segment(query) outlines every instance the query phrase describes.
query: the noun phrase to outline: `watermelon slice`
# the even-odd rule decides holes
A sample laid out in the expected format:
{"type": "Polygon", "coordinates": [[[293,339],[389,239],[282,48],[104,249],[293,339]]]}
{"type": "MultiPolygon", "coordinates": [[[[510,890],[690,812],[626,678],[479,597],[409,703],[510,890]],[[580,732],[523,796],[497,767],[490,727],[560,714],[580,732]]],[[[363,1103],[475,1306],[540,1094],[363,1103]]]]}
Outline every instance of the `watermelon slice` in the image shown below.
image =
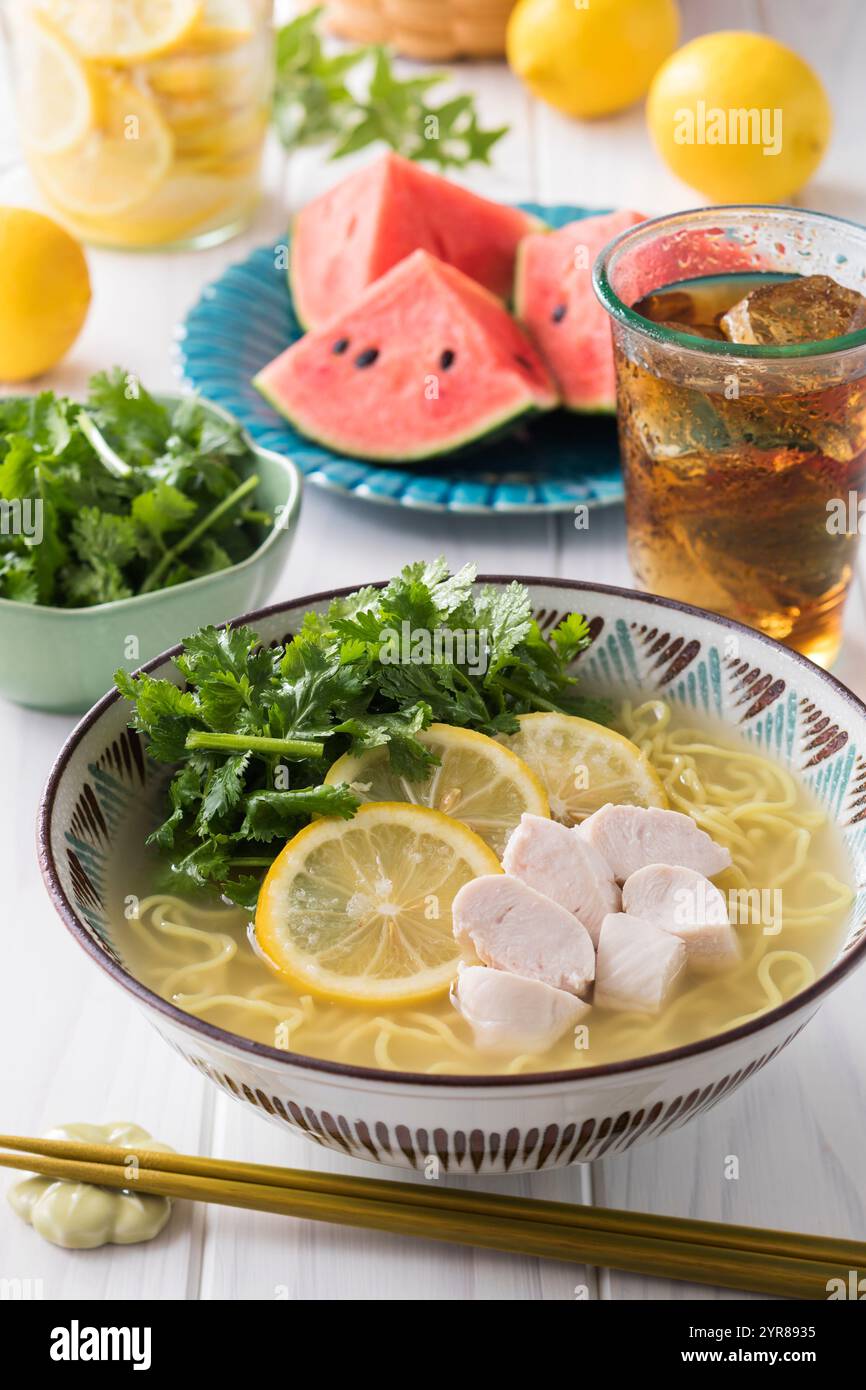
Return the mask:
{"type": "Polygon", "coordinates": [[[415,250],[421,248],[454,266],[503,298],[511,297],[517,243],[528,233],[544,225],[523,211],[485,199],[390,152],[344,180],[300,211],[294,226],[289,278],[298,319],[304,327],[318,327],[352,303],[365,287],[415,250]]]}
{"type": "Polygon", "coordinates": [[[449,452],[498,430],[530,412],[553,408],[559,401],[552,378],[534,346],[500,301],[470,278],[419,249],[368,287],[353,305],[322,328],[308,333],[262,370],[253,384],[301,433],[340,453],[382,461],[411,461],[449,452]]]}
{"type": "Polygon", "coordinates": [[[515,291],[515,312],[522,323],[527,327],[559,384],[564,404],[568,409],[590,412],[615,410],[615,375],[608,314],[596,298],[592,285],[592,267],[598,253],[615,235],[644,219],[644,215],[628,209],[577,220],[552,233],[527,235],[518,249],[515,291]]]}

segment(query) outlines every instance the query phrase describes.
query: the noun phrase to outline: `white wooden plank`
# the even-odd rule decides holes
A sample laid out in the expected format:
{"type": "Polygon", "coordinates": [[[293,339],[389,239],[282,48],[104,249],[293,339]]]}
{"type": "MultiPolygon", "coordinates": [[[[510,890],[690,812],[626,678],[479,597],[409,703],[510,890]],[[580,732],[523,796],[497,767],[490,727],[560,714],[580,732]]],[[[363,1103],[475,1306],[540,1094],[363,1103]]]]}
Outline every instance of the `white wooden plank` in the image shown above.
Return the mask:
{"type": "MultiPolygon", "coordinates": [[[[164,1046],[118,991],[101,979],[54,919],[36,872],[31,829],[39,787],[67,723],[0,705],[8,794],[0,804],[0,872],[14,955],[1,980],[0,1092],[7,1099],[4,1124],[32,1133],[64,1119],[129,1117],[183,1149],[301,1165],[354,1167],[261,1122],[213,1090],[164,1046]],[[107,1047],[118,1062],[104,1067],[107,1047]]],[[[864,1227],[857,1163],[862,1147],[863,1086],[856,1043],[864,996],[856,980],[835,994],[803,1036],[749,1087],[684,1131],[596,1169],[596,1202],[847,1233],[864,1227]],[[738,1153],[742,1172],[737,1185],[719,1178],[720,1154],[738,1153]],[[832,1057],[835,1086],[827,1086],[826,1057],[832,1057]]],[[[168,1231],[151,1246],[73,1256],[45,1246],[7,1212],[0,1217],[0,1277],[43,1277],[46,1297],[369,1298],[503,1299],[574,1298],[576,1286],[593,1275],[577,1269],[216,1210],[178,1213],[168,1231]]],[[[387,574],[409,560],[443,550],[454,565],[472,558],[484,570],[564,575],[627,584],[621,508],[592,514],[589,532],[576,532],[568,519],[439,519],[310,493],[296,547],[277,591],[283,597],[387,574]]],[[[513,125],[488,171],[472,171],[466,182],[492,196],[642,205],[652,211],[701,201],[666,173],[647,141],[640,110],[582,127],[529,102],[501,66],[456,68],[456,85],[476,88],[484,121],[513,125]]],[[[76,353],[46,384],[80,390],[91,370],[124,359],[155,387],[173,384],[167,348],[171,328],[205,283],[254,245],[279,238],[290,210],[346,171],[306,152],[292,160],[287,183],[281,151],[269,151],[268,193],[254,230],[228,246],[195,255],[135,257],[92,252],[95,307],[76,353]]],[[[862,217],[862,7],[840,0],[826,2],[819,23],[810,7],[692,0],[685,7],[686,35],[722,27],[766,27],[810,57],[825,77],[836,108],[837,128],[828,162],[806,194],[814,206],[862,217]]],[[[586,1173],[571,1171],[504,1182],[505,1189],[569,1200],[587,1196],[586,1173]]],[[[863,589],[852,600],[840,677],[861,686],[865,669],[863,589]]],[[[684,1287],[616,1276],[602,1278],[602,1293],[612,1297],[683,1297],[684,1287]]],[[[2,173],[9,141],[0,150],[0,197],[23,202],[31,196],[20,172],[2,173]]]]}
{"type": "MultiPolygon", "coordinates": [[[[179,1149],[199,1149],[204,1098],[201,1078],[168,1049],[121,990],[102,976],[69,936],[53,910],[39,876],[33,833],[38,798],[53,757],[73,721],[20,710],[0,701],[0,722],[4,751],[3,795],[0,799],[0,880],[3,884],[3,917],[8,957],[0,978],[0,1094],[3,1100],[3,1129],[33,1135],[66,1121],[134,1120],[179,1149]]],[[[138,1247],[71,1254],[50,1246],[13,1215],[4,1200],[0,1209],[0,1278],[41,1278],[44,1298],[183,1298],[186,1294],[194,1239],[191,1213],[182,1210],[144,1256],[138,1247]]],[[[3,1174],[2,1191],[12,1183],[3,1174]]]]}
{"type": "Polygon", "coordinates": [[[863,80],[863,56],[866,51],[866,8],[857,0],[825,0],[818,12],[808,5],[791,4],[789,0],[761,0],[761,11],[767,32],[789,45],[814,67],[825,85],[833,109],[834,123],[830,147],[817,173],[797,198],[797,203],[858,221],[866,221],[866,186],[863,179],[863,140],[866,127],[866,85],[863,80]]]}
{"type": "MultiPolygon", "coordinates": [[[[202,1284],[203,1298],[433,1301],[574,1299],[591,1276],[583,1267],[498,1254],[260,1215],[220,1207],[208,1209],[202,1284]]],[[[235,1102],[223,1100],[215,1143],[216,1154],[315,1170],[424,1181],[421,1176],[393,1173],[374,1165],[342,1158],[266,1123],[235,1102]]],[[[580,1172],[570,1170],[541,1177],[469,1182],[448,1178],[448,1185],[576,1201],[581,1199],[580,1172]]]]}

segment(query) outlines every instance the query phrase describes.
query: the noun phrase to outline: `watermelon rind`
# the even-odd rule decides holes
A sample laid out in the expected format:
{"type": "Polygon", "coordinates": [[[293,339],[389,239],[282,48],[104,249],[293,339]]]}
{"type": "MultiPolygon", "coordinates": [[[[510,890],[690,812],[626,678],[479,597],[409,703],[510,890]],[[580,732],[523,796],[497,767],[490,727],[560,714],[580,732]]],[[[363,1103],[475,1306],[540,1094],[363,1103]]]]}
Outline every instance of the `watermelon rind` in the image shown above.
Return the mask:
{"type": "Polygon", "coordinates": [[[322,432],[310,433],[297,413],[291,413],[258,373],[251,383],[264,399],[304,437],[339,454],[365,461],[381,463],[412,463],[441,457],[448,458],[478,446],[494,442],[497,436],[508,432],[520,421],[528,420],[537,415],[545,413],[541,408],[528,403],[513,411],[490,416],[478,421],[477,428],[454,436],[445,442],[438,440],[434,446],[413,451],[391,451],[385,445],[381,450],[371,451],[360,450],[345,441],[322,432]]]}
{"type": "Polygon", "coordinates": [[[286,274],[288,286],[295,318],[298,324],[305,333],[313,327],[303,315],[300,308],[301,298],[298,293],[295,281],[295,258],[293,254],[294,238],[294,231],[297,218],[293,218],[290,222],[287,231],[286,241],[288,252],[288,260],[286,274]]]}

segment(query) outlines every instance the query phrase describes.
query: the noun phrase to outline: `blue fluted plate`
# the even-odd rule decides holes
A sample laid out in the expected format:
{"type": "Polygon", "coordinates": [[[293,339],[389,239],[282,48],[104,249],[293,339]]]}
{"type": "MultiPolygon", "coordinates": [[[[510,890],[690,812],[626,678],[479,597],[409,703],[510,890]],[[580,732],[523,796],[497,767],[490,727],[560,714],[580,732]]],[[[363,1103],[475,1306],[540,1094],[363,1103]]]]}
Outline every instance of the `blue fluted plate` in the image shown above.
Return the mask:
{"type": "MultiPolygon", "coordinates": [[[[343,456],[304,438],[267,403],[251,384],[251,377],[301,335],[284,269],[275,267],[274,246],[264,246],[228,269],[206,289],[177,332],[178,372],[189,385],[236,416],[261,445],[291,458],[310,484],[372,502],[406,506],[416,510],[468,514],[528,514],[572,511],[578,504],[597,507],[619,503],[624,496],[613,417],[587,416],[560,411],[540,416],[506,436],[454,459],[428,460],[406,468],[380,465],[343,456]]],[[[520,205],[556,227],[601,210],[565,205],[549,206],[527,203],[520,205]]]]}

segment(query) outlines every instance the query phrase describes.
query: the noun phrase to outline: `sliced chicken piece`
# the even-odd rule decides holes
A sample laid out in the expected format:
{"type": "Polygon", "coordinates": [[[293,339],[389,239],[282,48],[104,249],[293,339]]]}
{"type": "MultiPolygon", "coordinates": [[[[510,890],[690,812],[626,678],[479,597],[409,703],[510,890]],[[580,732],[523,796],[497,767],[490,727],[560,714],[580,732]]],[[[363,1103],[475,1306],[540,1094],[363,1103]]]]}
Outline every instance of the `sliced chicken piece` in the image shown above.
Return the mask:
{"type": "Polygon", "coordinates": [[[591,1012],[590,1006],[573,995],[533,979],[528,979],[484,966],[463,966],[460,970],[452,995],[452,1002],[472,1028],[476,1045],[482,1050],[495,1051],[543,1053],[566,1032],[591,1012]]]}
{"type": "Polygon", "coordinates": [[[650,864],[665,864],[690,868],[711,878],[732,863],[729,850],[718,845],[687,815],[674,811],[608,803],[583,821],[578,830],[580,836],[605,858],[616,880],[623,881],[638,870],[650,864]]]}
{"type": "Polygon", "coordinates": [[[583,923],[596,946],[603,916],[620,910],[620,893],[606,860],[574,830],[558,822],[525,812],[508,840],[502,862],[507,872],[553,900],[572,913],[583,923]]]}
{"type": "Polygon", "coordinates": [[[527,978],[540,980],[555,988],[578,994],[586,993],[595,975],[595,954],[590,936],[583,924],[558,904],[507,873],[481,876],[465,884],[454,898],[452,909],[454,935],[461,945],[472,947],[480,960],[489,966],[527,978]]]}
{"type": "Polygon", "coordinates": [[[668,1000],[686,964],[686,947],[677,937],[627,913],[608,914],[603,923],[598,948],[594,1002],[600,1008],[658,1013],[668,1000]]]}
{"type": "Polygon", "coordinates": [[[730,923],[724,894],[704,876],[688,868],[657,864],[639,869],[626,880],[622,893],[624,910],[678,937],[686,945],[688,966],[704,974],[731,968],[741,960],[741,950],[737,935],[730,923]]]}

